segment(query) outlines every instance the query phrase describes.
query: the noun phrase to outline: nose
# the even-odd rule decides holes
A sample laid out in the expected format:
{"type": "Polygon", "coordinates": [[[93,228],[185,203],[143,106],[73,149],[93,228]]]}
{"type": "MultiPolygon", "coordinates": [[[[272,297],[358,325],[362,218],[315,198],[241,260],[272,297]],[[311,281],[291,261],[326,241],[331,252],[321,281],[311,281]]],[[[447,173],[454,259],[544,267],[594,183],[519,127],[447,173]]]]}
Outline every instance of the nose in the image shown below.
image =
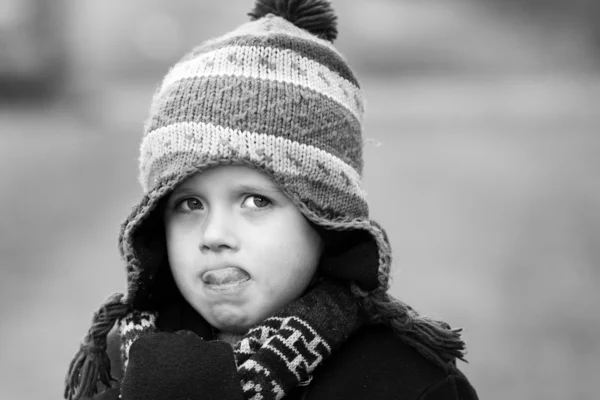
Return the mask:
{"type": "Polygon", "coordinates": [[[214,208],[208,212],[204,221],[200,244],[200,249],[203,253],[210,252],[220,252],[230,250],[237,250],[239,244],[237,235],[235,233],[233,217],[226,210],[222,210],[218,208],[214,208]]]}

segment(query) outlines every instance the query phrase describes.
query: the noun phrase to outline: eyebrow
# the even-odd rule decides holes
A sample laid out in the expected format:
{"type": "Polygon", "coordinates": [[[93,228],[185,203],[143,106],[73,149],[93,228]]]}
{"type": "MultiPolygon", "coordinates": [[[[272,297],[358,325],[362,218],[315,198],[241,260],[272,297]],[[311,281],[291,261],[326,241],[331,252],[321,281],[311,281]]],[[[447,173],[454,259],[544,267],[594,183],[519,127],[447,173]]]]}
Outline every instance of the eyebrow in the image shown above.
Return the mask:
{"type": "MultiPolygon", "coordinates": [[[[283,193],[279,186],[278,186],[270,182],[268,183],[262,183],[240,184],[235,186],[235,190],[242,192],[261,192],[279,193],[283,193]]],[[[181,194],[194,193],[196,190],[192,187],[188,187],[184,185],[176,188],[172,191],[172,194],[181,194]]]]}
{"type": "Polygon", "coordinates": [[[276,185],[272,183],[264,184],[260,183],[255,184],[242,184],[237,186],[237,189],[244,192],[266,191],[267,192],[282,193],[281,189],[276,185]]]}
{"type": "Polygon", "coordinates": [[[172,190],[172,191],[170,195],[178,194],[176,195],[182,194],[194,193],[194,189],[192,188],[187,187],[183,186],[179,186],[172,190]]]}

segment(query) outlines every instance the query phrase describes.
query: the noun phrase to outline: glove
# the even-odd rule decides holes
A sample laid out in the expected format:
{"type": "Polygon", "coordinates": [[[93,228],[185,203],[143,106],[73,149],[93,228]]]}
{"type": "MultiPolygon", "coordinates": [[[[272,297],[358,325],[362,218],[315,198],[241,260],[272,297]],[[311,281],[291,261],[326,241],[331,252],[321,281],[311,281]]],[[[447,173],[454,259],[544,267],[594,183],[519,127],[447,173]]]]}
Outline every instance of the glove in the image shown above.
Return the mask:
{"type": "Polygon", "coordinates": [[[139,337],[130,347],[128,364],[121,387],[121,399],[126,400],[174,400],[183,399],[190,400],[211,399],[242,400],[243,396],[231,346],[227,343],[216,341],[205,341],[191,331],[179,331],[175,333],[152,333],[139,337]]]}

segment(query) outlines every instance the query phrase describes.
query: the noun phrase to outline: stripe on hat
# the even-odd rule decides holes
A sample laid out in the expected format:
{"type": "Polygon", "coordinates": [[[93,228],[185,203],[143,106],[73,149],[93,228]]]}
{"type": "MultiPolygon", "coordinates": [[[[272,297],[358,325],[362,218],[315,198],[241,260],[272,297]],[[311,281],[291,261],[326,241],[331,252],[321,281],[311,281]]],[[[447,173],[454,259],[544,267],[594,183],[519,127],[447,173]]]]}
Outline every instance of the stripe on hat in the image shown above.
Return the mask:
{"type": "Polygon", "coordinates": [[[291,50],[268,47],[250,46],[229,46],[203,54],[193,59],[175,65],[166,76],[159,91],[159,96],[176,82],[189,78],[200,78],[218,76],[234,76],[277,81],[296,85],[316,91],[332,99],[351,111],[358,120],[362,122],[363,108],[363,101],[361,92],[359,88],[321,64],[310,59],[302,56],[291,50]]]}
{"type": "Polygon", "coordinates": [[[333,52],[330,48],[325,46],[321,43],[316,43],[297,37],[280,33],[278,34],[237,36],[223,40],[206,42],[196,47],[179,61],[181,62],[187,62],[209,52],[229,47],[243,46],[280,49],[281,51],[288,50],[322,65],[351,83],[357,87],[360,87],[358,80],[344,59],[337,52],[333,52]]]}
{"type": "Polygon", "coordinates": [[[141,180],[146,192],[153,186],[154,180],[170,173],[179,173],[194,163],[217,159],[240,159],[264,166],[275,174],[284,174],[288,176],[305,176],[319,181],[360,198],[365,198],[360,176],[357,171],[345,162],[324,150],[281,137],[254,132],[238,130],[207,123],[182,122],[170,125],[152,131],[144,138],[141,148],[141,180]],[[156,171],[159,176],[149,176],[150,171],[156,171]],[[168,157],[177,158],[178,162],[168,157]]]}
{"type": "Polygon", "coordinates": [[[328,97],[309,89],[280,82],[232,76],[210,77],[201,80],[188,79],[170,87],[162,96],[155,99],[154,112],[149,122],[147,132],[176,123],[189,122],[209,123],[243,131],[249,131],[279,136],[329,152],[358,171],[362,171],[362,144],[360,132],[360,124],[350,112],[328,97]]]}
{"type": "Polygon", "coordinates": [[[340,218],[364,218],[368,217],[368,206],[365,198],[357,196],[356,194],[327,185],[325,182],[304,176],[291,176],[285,178],[281,184],[294,193],[298,193],[302,202],[321,217],[330,220],[334,220],[340,218]]]}

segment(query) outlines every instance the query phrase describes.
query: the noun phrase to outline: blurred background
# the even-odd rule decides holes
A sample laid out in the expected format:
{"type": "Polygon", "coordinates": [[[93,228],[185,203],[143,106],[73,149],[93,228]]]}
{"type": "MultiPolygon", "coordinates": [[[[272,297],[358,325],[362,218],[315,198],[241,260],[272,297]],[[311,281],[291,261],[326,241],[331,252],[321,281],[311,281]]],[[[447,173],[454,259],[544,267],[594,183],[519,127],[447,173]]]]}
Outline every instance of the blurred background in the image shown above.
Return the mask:
{"type": "MultiPolygon", "coordinates": [[[[334,0],[341,35],[336,43],[358,73],[367,98],[365,179],[373,217],[387,228],[395,254],[393,293],[424,313],[463,327],[469,350],[469,364],[460,364],[483,399],[597,399],[597,380],[600,367],[600,188],[597,176],[600,165],[600,2],[593,0],[334,0]]],[[[0,178],[2,183],[0,249],[0,399],[61,399],[66,368],[90,324],[92,313],[109,293],[125,289],[125,273],[117,251],[118,228],[141,194],[137,181],[138,147],[152,92],[166,71],[186,50],[208,38],[223,34],[247,20],[253,0],[206,1],[196,0],[0,0],[0,178]]]]}

